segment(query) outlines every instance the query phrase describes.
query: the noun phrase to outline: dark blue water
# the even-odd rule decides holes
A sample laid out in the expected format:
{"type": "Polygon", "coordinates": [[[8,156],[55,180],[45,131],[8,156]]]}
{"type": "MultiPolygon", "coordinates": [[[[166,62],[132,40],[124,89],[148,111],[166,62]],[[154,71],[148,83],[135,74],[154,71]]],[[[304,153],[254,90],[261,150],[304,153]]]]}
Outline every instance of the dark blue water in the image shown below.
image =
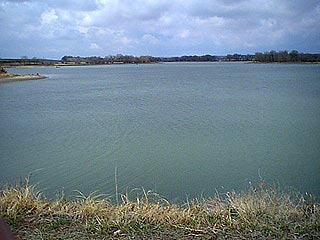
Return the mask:
{"type": "Polygon", "coordinates": [[[249,184],[258,185],[261,177],[269,185],[276,184],[283,188],[288,188],[320,195],[320,65],[251,64],[239,63],[170,63],[166,64],[94,66],[80,67],[9,69],[15,73],[39,73],[50,77],[44,80],[0,84],[0,182],[11,181],[32,173],[32,183],[39,183],[39,188],[51,196],[62,190],[70,194],[74,189],[89,193],[97,189],[104,193],[114,194],[114,177],[116,168],[119,192],[143,187],[147,190],[151,189],[171,199],[212,195],[216,191],[244,190],[249,184]]]}

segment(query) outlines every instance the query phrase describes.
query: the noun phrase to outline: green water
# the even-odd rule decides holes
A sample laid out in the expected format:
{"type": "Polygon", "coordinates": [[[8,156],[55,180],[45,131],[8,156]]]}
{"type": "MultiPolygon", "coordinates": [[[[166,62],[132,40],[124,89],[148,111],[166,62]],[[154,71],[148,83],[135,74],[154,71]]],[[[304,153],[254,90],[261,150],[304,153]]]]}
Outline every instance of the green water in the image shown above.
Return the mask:
{"type": "Polygon", "coordinates": [[[320,195],[320,65],[255,64],[237,63],[167,63],[165,64],[97,66],[52,68],[10,69],[14,73],[39,73],[50,77],[46,80],[19,82],[0,85],[0,182],[13,181],[32,173],[32,179],[49,197],[63,190],[70,194],[75,189],[88,193],[98,189],[104,193],[114,193],[114,174],[117,167],[117,180],[120,191],[143,187],[147,190],[151,189],[171,199],[212,195],[216,191],[244,190],[251,184],[258,186],[261,176],[266,183],[320,195]]]}

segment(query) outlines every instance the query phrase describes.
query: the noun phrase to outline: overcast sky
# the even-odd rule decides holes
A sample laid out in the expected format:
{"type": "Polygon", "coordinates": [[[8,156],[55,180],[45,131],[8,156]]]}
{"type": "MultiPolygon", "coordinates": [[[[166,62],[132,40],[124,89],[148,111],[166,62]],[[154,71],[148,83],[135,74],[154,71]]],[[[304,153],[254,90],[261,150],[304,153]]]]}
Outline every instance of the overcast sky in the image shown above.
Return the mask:
{"type": "Polygon", "coordinates": [[[320,53],[320,0],[314,0],[146,0],[0,0],[0,58],[8,58],[26,56],[44,58],[60,58],[65,55],[94,56],[102,56],[118,54],[163,56],[198,55],[206,54],[219,55],[231,53],[254,53],[258,51],[281,50],[294,50],[316,53],[320,53]]]}

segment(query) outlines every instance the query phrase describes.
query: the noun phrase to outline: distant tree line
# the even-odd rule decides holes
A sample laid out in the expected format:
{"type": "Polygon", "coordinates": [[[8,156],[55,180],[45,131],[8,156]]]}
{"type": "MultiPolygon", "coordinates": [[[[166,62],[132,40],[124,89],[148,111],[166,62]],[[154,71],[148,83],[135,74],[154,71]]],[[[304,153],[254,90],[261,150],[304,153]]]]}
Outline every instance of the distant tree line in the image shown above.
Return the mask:
{"type": "Polygon", "coordinates": [[[0,59],[0,66],[7,67],[14,66],[37,65],[43,65],[47,66],[54,65],[92,65],[115,64],[138,64],[164,62],[211,62],[224,61],[228,62],[235,61],[252,61],[265,63],[280,62],[320,62],[320,54],[299,53],[298,51],[294,50],[290,52],[286,51],[278,51],[263,52],[265,53],[258,52],[253,55],[247,54],[248,55],[238,54],[229,54],[224,56],[206,55],[199,56],[197,55],[186,55],[178,57],[170,57],[136,56],[119,54],[102,57],[98,56],[85,57],[75,56],[65,56],[60,59],[62,60],[39,59],[35,57],[29,59],[27,56],[23,56],[19,59],[0,59]]]}
{"type": "Polygon", "coordinates": [[[210,62],[219,61],[219,60],[217,56],[207,55],[200,56],[194,55],[189,55],[191,56],[183,55],[185,56],[177,57],[165,57],[159,58],[159,61],[164,62],[210,62]]]}
{"type": "Polygon", "coordinates": [[[204,55],[200,56],[195,55],[176,57],[167,57],[159,58],[158,57],[159,61],[166,62],[207,62],[226,61],[252,61],[254,57],[254,55],[248,55],[234,54],[232,55],[231,54],[224,56],[204,55]]]}
{"type": "Polygon", "coordinates": [[[93,57],[67,56],[62,57],[61,61],[64,63],[83,64],[103,64],[126,63],[144,63],[167,62],[205,62],[228,61],[254,61],[254,55],[244,55],[236,54],[224,56],[202,55],[203,56],[191,55],[187,56],[187,55],[179,57],[161,57],[143,56],[137,57],[129,55],[123,55],[119,54],[114,56],[107,56],[103,58],[94,56],[93,57]]]}
{"type": "Polygon", "coordinates": [[[104,58],[95,56],[89,57],[84,57],[76,56],[78,57],[70,56],[66,56],[62,57],[61,61],[64,63],[69,64],[71,63],[76,64],[97,65],[98,64],[118,64],[122,63],[126,64],[131,63],[138,63],[136,64],[145,63],[152,63],[157,62],[156,58],[151,56],[143,56],[137,57],[130,55],[126,55],[118,54],[114,56],[110,55],[105,57],[104,58]]]}
{"type": "Polygon", "coordinates": [[[262,53],[259,52],[254,54],[254,60],[258,62],[320,62],[320,54],[299,53],[298,51],[294,50],[290,52],[286,51],[273,51],[262,53]]]}
{"type": "Polygon", "coordinates": [[[40,59],[33,57],[34,58],[29,58],[26,56],[24,56],[20,58],[22,59],[0,59],[0,64],[2,67],[19,66],[24,66],[43,65],[53,65],[57,63],[58,61],[59,60],[44,59],[40,59]]]}

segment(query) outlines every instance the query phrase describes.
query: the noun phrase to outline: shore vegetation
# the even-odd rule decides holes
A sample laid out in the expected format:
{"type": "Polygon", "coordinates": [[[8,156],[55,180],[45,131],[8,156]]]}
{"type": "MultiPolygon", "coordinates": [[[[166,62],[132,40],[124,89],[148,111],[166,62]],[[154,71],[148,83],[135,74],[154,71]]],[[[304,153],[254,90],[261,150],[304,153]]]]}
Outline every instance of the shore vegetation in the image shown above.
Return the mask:
{"type": "Polygon", "coordinates": [[[320,207],[312,196],[294,193],[288,194],[274,188],[261,188],[257,189],[252,187],[244,193],[229,192],[225,194],[217,194],[214,198],[195,199],[184,204],[174,204],[152,192],[141,190],[143,194],[135,199],[131,199],[125,194],[119,194],[119,203],[111,203],[108,198],[95,192],[87,196],[77,191],[77,196],[71,197],[61,196],[55,200],[47,200],[28,180],[23,184],[5,187],[0,194],[0,215],[10,226],[14,234],[20,239],[320,239],[320,207]]]}
{"type": "Polygon", "coordinates": [[[208,54],[204,55],[188,55],[169,57],[142,56],[124,55],[120,54],[112,55],[108,55],[103,57],[99,56],[89,56],[85,57],[81,56],[73,56],[69,55],[63,56],[60,60],[48,59],[40,59],[35,57],[31,58],[24,56],[19,59],[0,59],[0,66],[7,67],[20,67],[51,66],[59,67],[64,66],[75,66],[98,65],[123,64],[145,64],[167,62],[242,62],[265,63],[320,63],[320,54],[316,53],[304,53],[293,50],[289,52],[287,50],[281,51],[275,51],[273,50],[268,52],[258,52],[254,54],[238,54],[238,53],[223,55],[212,55],[208,54]]]}

